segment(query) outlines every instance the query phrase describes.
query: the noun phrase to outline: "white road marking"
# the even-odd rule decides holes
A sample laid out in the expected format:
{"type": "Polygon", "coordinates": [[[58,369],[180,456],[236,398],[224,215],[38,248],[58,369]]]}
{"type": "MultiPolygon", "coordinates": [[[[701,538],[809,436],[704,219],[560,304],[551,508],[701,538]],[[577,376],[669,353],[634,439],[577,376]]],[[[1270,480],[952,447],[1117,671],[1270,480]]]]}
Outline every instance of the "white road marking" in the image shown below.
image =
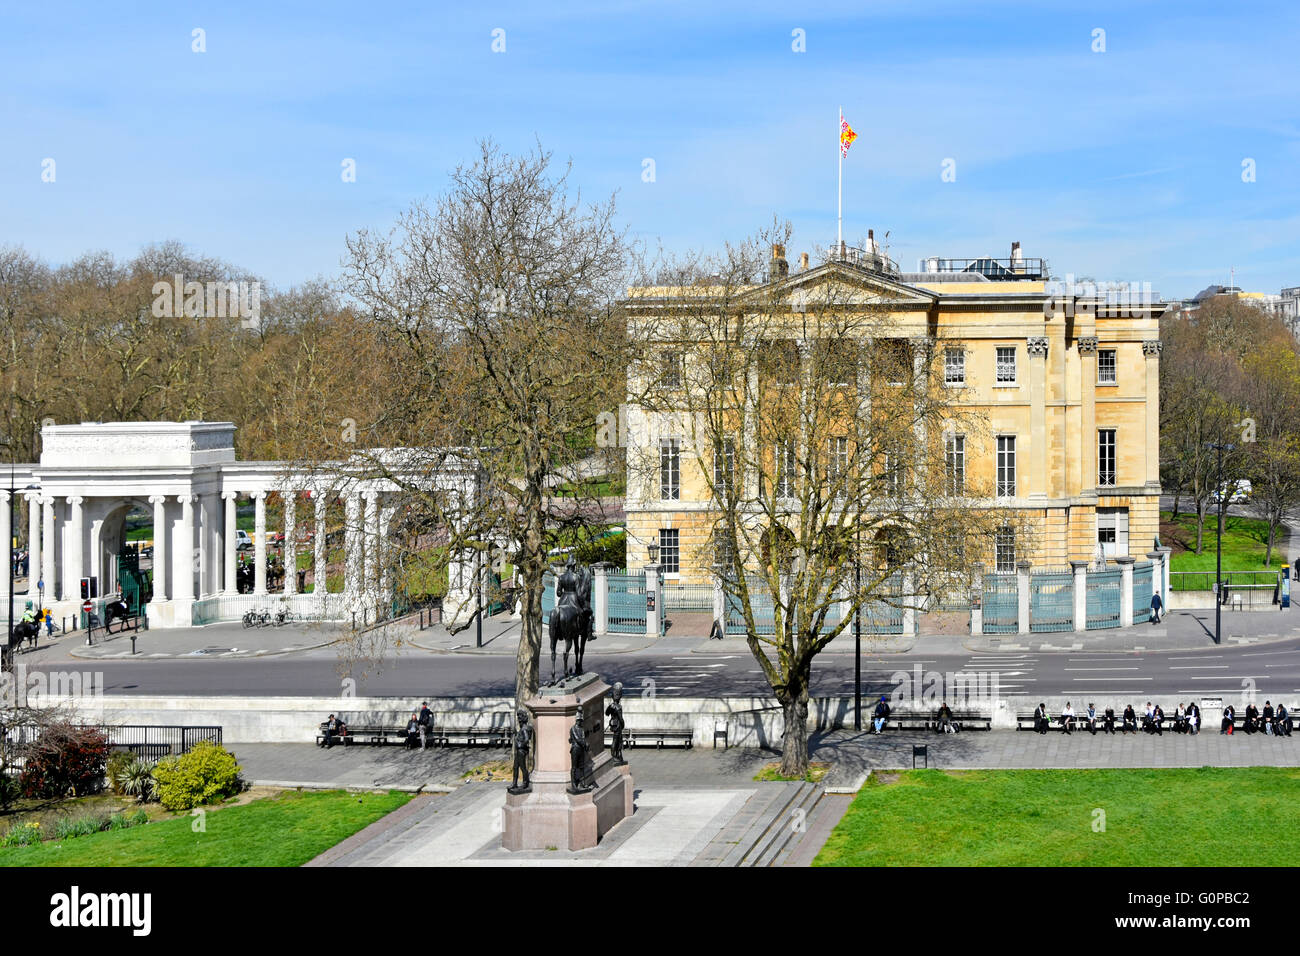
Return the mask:
{"type": "Polygon", "coordinates": [[[1141,669],[1137,666],[1130,666],[1126,667],[1101,667],[1079,668],[1071,668],[1069,667],[1062,669],[1067,672],[1084,671],[1110,671],[1133,670],[1141,669]]]}
{"type": "Polygon", "coordinates": [[[1180,665],[1176,666],[1171,666],[1169,670],[1192,669],[1228,669],[1230,665],[1180,665]]]}

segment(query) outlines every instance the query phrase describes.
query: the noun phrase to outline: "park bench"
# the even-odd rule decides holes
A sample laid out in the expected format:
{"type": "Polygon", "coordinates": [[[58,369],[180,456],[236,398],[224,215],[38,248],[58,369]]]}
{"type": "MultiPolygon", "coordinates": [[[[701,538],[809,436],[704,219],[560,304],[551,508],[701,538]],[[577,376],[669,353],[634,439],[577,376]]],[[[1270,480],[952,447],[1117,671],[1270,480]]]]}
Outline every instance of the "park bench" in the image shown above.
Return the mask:
{"type": "MultiPolygon", "coordinates": [[[[918,714],[899,715],[891,713],[885,722],[884,729],[894,729],[899,730],[914,729],[938,732],[939,724],[934,715],[918,714]]],[[[969,712],[953,712],[952,721],[959,731],[976,730],[991,730],[992,718],[969,712]]]]}
{"type": "MultiPolygon", "coordinates": [[[[514,728],[506,726],[481,728],[454,728],[440,727],[435,723],[427,733],[427,746],[447,746],[451,745],[508,747],[512,745],[514,728]]],[[[360,743],[383,746],[391,742],[405,744],[407,740],[406,723],[396,727],[388,727],[381,725],[347,725],[347,737],[333,736],[333,742],[347,744],[360,743]]],[[[325,734],[326,722],[321,722],[316,735],[316,744],[322,746],[326,743],[325,734]]]]}
{"type": "MultiPolygon", "coordinates": [[[[640,730],[625,728],[622,735],[624,748],[647,747],[654,747],[661,749],[666,746],[679,746],[685,749],[693,748],[693,730],[640,730]]],[[[613,742],[613,735],[607,732],[605,736],[605,745],[607,749],[613,742]]]]}

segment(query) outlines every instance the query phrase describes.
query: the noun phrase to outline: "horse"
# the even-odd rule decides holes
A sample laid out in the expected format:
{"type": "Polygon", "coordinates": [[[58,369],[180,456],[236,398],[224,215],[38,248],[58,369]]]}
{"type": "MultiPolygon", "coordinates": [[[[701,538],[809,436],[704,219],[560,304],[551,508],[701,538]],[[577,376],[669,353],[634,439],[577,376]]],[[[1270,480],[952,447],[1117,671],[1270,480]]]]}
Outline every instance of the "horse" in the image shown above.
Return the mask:
{"type": "Polygon", "coordinates": [[[40,630],[40,622],[34,621],[30,622],[20,621],[13,626],[13,647],[19,647],[23,640],[27,640],[31,647],[35,647],[40,630]]]}
{"type": "Polygon", "coordinates": [[[105,634],[111,633],[111,626],[114,621],[120,619],[122,623],[119,633],[125,631],[130,609],[125,602],[119,599],[117,600],[106,601],[104,608],[104,628],[105,634]]]}
{"type": "Polygon", "coordinates": [[[557,646],[560,639],[564,639],[565,647],[563,654],[564,677],[575,676],[583,673],[583,660],[586,644],[591,635],[594,619],[590,604],[591,582],[590,572],[584,567],[575,572],[570,565],[557,582],[557,602],[549,617],[549,627],[551,647],[551,682],[555,683],[555,669],[557,646]],[[569,654],[574,651],[574,671],[569,671],[569,654]]]}

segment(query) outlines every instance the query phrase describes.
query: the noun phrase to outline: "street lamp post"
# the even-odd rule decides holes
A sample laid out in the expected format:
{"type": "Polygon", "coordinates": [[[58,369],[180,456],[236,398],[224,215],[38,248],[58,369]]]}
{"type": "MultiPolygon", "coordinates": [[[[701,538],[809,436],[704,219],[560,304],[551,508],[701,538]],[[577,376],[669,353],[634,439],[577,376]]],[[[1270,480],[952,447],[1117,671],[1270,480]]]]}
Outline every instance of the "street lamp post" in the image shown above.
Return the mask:
{"type": "Polygon", "coordinates": [[[1215,645],[1221,644],[1221,609],[1224,597],[1223,592],[1221,558],[1221,538],[1224,520],[1225,490],[1223,483],[1222,458],[1224,451],[1232,451],[1236,447],[1231,443],[1211,442],[1205,446],[1217,451],[1216,478],[1215,490],[1218,497],[1218,503],[1216,527],[1216,576],[1214,592],[1216,605],[1215,628],[1215,645]]]}
{"type": "Polygon", "coordinates": [[[855,704],[854,727],[855,731],[860,731],[862,702],[861,687],[861,602],[860,591],[861,587],[860,564],[860,556],[855,553],[854,562],[855,586],[855,620],[854,624],[855,646],[855,704]]]}

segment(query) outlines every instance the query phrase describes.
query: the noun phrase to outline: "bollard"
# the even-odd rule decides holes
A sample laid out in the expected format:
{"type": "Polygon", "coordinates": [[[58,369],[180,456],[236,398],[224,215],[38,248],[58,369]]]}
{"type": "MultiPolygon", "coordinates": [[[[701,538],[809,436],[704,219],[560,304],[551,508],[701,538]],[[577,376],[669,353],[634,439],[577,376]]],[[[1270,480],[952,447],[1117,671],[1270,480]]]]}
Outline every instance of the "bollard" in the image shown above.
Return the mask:
{"type": "Polygon", "coordinates": [[[133,632],[131,636],[132,655],[136,655],[136,633],[133,632]]]}

